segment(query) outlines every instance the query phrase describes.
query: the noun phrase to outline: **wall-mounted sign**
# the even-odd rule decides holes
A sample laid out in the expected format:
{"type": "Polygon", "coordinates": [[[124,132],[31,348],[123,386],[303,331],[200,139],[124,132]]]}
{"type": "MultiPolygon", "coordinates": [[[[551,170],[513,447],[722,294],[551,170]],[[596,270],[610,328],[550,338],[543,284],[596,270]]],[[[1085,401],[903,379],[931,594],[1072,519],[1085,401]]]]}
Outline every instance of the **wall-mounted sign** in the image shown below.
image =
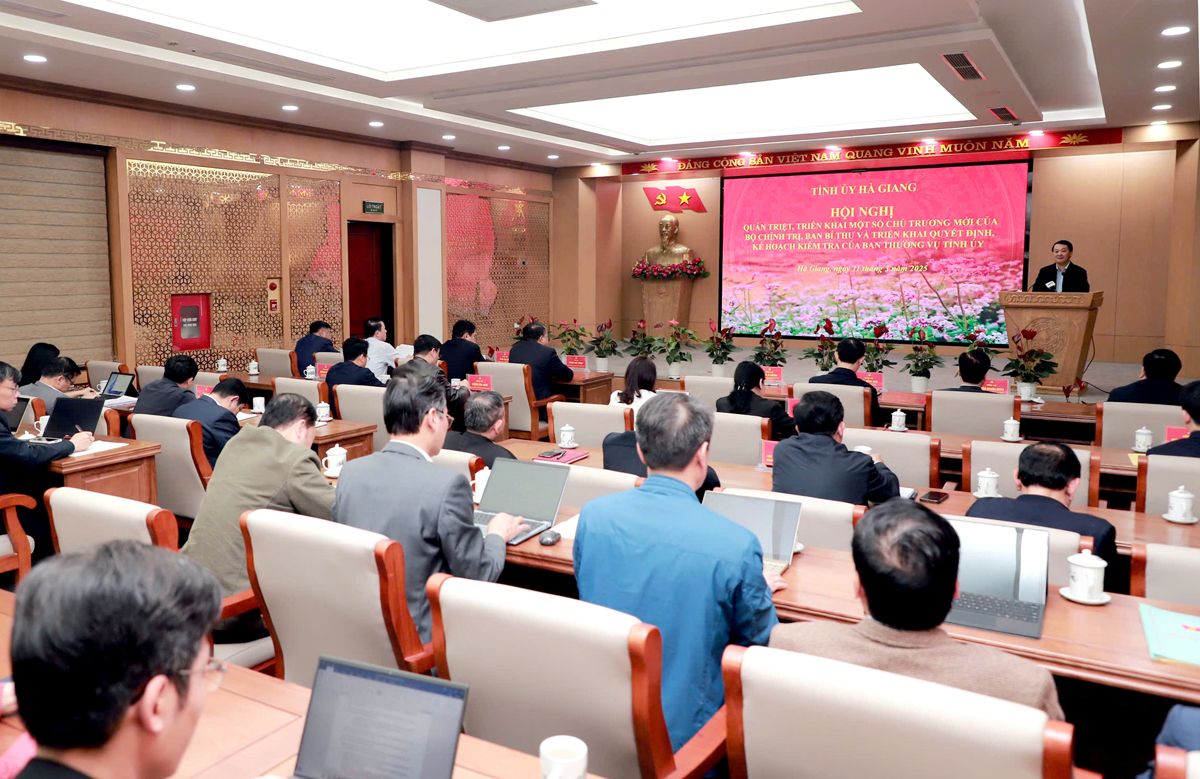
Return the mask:
{"type": "Polygon", "coordinates": [[[384,214],[384,203],[380,201],[363,201],[362,206],[362,210],[364,214],[384,214]]]}
{"type": "Polygon", "coordinates": [[[647,186],[643,188],[653,210],[664,210],[674,213],[680,213],[685,210],[689,210],[703,213],[706,209],[696,189],[672,185],[664,188],[647,186]]]}

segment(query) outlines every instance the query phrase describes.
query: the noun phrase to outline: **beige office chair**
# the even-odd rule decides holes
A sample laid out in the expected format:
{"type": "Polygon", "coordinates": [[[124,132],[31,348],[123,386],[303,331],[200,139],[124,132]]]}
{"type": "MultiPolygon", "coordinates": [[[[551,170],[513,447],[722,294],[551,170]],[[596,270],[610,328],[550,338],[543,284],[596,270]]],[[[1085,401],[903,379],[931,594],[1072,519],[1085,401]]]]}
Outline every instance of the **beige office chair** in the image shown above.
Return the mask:
{"type": "Polygon", "coordinates": [[[1200,580],[1200,549],[1190,547],[1158,544],[1133,544],[1130,568],[1130,594],[1134,596],[1200,607],[1200,588],[1196,585],[1200,580]]]}
{"type": "Polygon", "coordinates": [[[1155,768],[1154,779],[1200,779],[1200,751],[1188,752],[1179,748],[1162,745],[1157,745],[1155,755],[1155,768]]]}
{"type": "Polygon", "coordinates": [[[273,381],[274,395],[287,393],[298,394],[309,400],[315,408],[319,402],[329,403],[329,391],[328,384],[324,381],[317,381],[301,378],[281,377],[277,376],[273,381]]]}
{"type": "Polygon", "coordinates": [[[733,378],[696,376],[687,376],[680,379],[682,390],[687,392],[708,408],[715,409],[717,400],[730,394],[734,388],[734,382],[733,378]]]}
{"type": "Polygon", "coordinates": [[[562,504],[569,507],[580,508],[593,499],[605,495],[632,489],[639,485],[645,479],[631,474],[582,465],[565,465],[571,469],[563,495],[562,504]]]}
{"type": "MultiPolygon", "coordinates": [[[[963,442],[963,489],[972,492],[978,491],[978,472],[990,468],[999,475],[999,491],[1002,497],[1015,498],[1020,494],[1013,479],[1013,473],[1017,470],[1020,456],[1024,449],[1031,444],[976,440],[963,442]]],[[[1071,505],[1100,507],[1099,492],[1101,454],[1099,450],[1073,449],[1081,464],[1081,481],[1071,505]]]]}
{"type": "Polygon", "coordinates": [[[485,467],[485,461],[480,457],[470,453],[443,448],[439,453],[431,458],[434,463],[458,472],[465,476],[473,486],[476,474],[485,467]]]}
{"type": "Polygon", "coordinates": [[[1136,430],[1143,427],[1150,429],[1153,436],[1153,447],[1165,442],[1166,426],[1183,426],[1182,409],[1178,406],[1104,401],[1096,404],[1096,446],[1133,449],[1136,430]]]}
{"type": "Polygon", "coordinates": [[[154,381],[164,377],[165,369],[163,366],[158,366],[138,365],[135,370],[138,388],[141,390],[154,381]]]}
{"type": "Polygon", "coordinates": [[[730,494],[781,500],[800,503],[802,507],[797,538],[800,543],[811,547],[849,552],[855,524],[866,511],[866,507],[854,504],[777,492],[729,487],[722,490],[730,494]]]}
{"type": "Polygon", "coordinates": [[[101,382],[105,382],[110,378],[111,374],[116,372],[123,373],[130,373],[129,369],[127,365],[123,363],[115,361],[87,360],[85,363],[85,369],[88,377],[87,382],[94,388],[101,382]]]}
{"type": "Polygon", "coordinates": [[[831,384],[795,383],[789,387],[789,397],[800,399],[808,392],[815,391],[828,392],[838,397],[843,405],[844,421],[847,427],[863,428],[873,425],[869,388],[853,386],[831,384]]]}
{"type": "Polygon", "coordinates": [[[402,545],[381,535],[327,520],[260,508],[243,514],[240,520],[250,581],[275,647],[276,676],[306,687],[311,686],[321,654],[418,673],[427,672],[433,665],[432,647],[422,646],[406,600],[404,559],[402,545]]]}
{"type": "Polygon", "coordinates": [[[514,438],[530,440],[550,439],[550,425],[540,420],[539,410],[557,401],[566,401],[566,396],[556,394],[542,400],[537,400],[533,389],[531,368],[527,365],[511,363],[482,362],[474,364],[477,375],[492,376],[493,390],[513,398],[509,406],[509,435],[514,438]]]}
{"type": "Polygon", "coordinates": [[[728,646],[722,660],[728,724],[728,763],[733,779],[792,779],[800,776],[827,779],[966,777],[973,779],[1071,779],[1072,773],[1073,725],[1050,720],[1042,710],[907,676],[801,653],[763,647],[728,646]]]}
{"type": "Polygon", "coordinates": [[[633,409],[628,407],[557,401],[548,407],[548,422],[551,442],[557,442],[558,432],[563,425],[571,425],[575,430],[574,439],[580,447],[601,448],[607,434],[633,430],[633,409]]]}
{"type": "Polygon", "coordinates": [[[290,350],[270,348],[255,348],[255,359],[259,364],[259,369],[261,373],[278,377],[288,377],[299,378],[300,374],[298,368],[296,352],[290,350]]]}
{"type": "MultiPolygon", "coordinates": [[[[943,514],[945,519],[990,524],[1013,528],[1044,531],[1049,534],[1047,585],[1054,587],[1070,586],[1070,567],[1067,558],[1080,552],[1085,548],[1094,552],[1094,539],[1075,532],[1054,528],[990,519],[943,514]]],[[[1106,584],[1111,585],[1113,580],[1109,579],[1106,584]]]]}
{"type": "Polygon", "coordinates": [[[34,540],[26,534],[18,518],[17,507],[31,510],[36,508],[36,500],[26,495],[13,493],[0,495],[0,510],[4,527],[4,535],[0,535],[0,572],[15,571],[18,584],[28,574],[31,567],[31,553],[35,546],[34,540]]]}
{"type": "Polygon", "coordinates": [[[333,365],[344,361],[344,357],[340,351],[334,352],[315,352],[313,356],[313,365],[333,365]]]}
{"type": "Polygon", "coordinates": [[[660,704],[661,640],[658,628],[639,622],[635,617],[592,604],[520,588],[435,574],[426,585],[433,617],[433,641],[439,677],[470,685],[470,703],[463,722],[464,733],[536,756],[543,738],[567,732],[588,744],[588,771],[604,777],[702,777],[723,755],[725,731],[724,712],[720,711],[678,752],[673,755],[660,704]],[[530,657],[536,657],[537,683],[529,683],[530,657]]]}
{"type": "Polygon", "coordinates": [[[213,388],[222,380],[227,377],[228,374],[208,371],[200,371],[195,378],[193,386],[199,395],[199,387],[206,387],[213,388]]]}
{"type": "Polygon", "coordinates": [[[116,540],[129,540],[178,551],[178,526],[175,516],[169,511],[155,505],[110,495],[74,488],[65,487],[48,489],[45,494],[45,503],[55,552],[61,554],[87,551],[106,542],[116,540]]]}
{"type": "Polygon", "coordinates": [[[371,423],[376,425],[373,441],[373,451],[380,452],[390,440],[383,416],[383,399],[387,388],[340,384],[333,387],[334,407],[338,419],[366,423],[371,423]]]}
{"type": "Polygon", "coordinates": [[[762,462],[762,441],[771,441],[771,424],[768,418],[749,415],[716,412],[708,459],[713,463],[726,463],[755,466],[762,462]]]}
{"type": "Polygon", "coordinates": [[[886,466],[898,477],[900,485],[917,488],[937,488],[939,484],[940,462],[940,438],[914,433],[902,433],[885,430],[846,427],[843,437],[843,444],[851,449],[857,446],[870,446],[873,454],[878,454],[886,466]]]}
{"type": "MultiPolygon", "coordinates": [[[[1169,506],[1169,493],[1182,485],[1194,494],[1200,494],[1200,458],[1162,455],[1139,455],[1137,490],[1135,498],[1135,508],[1137,512],[1159,515],[1167,513],[1169,506]]],[[[1200,507],[1194,510],[1200,511],[1200,507]]]]}
{"type": "Polygon", "coordinates": [[[1021,405],[1019,396],[994,393],[970,393],[945,390],[926,392],[926,432],[946,432],[979,437],[1000,437],[1003,433],[1003,424],[1009,417],[1020,421],[1021,405]]]}
{"type": "Polygon", "coordinates": [[[212,472],[203,448],[202,427],[198,421],[146,414],[132,414],[129,418],[131,436],[139,440],[157,442],[162,450],[155,456],[158,504],[179,517],[195,519],[212,472]]]}

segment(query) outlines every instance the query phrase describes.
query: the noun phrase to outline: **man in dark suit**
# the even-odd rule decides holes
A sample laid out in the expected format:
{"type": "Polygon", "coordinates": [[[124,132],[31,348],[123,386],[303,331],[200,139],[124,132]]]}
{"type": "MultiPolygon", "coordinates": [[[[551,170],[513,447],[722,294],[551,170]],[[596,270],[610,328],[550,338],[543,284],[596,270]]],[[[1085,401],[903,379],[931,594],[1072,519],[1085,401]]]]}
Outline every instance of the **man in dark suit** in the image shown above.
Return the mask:
{"type": "Polygon", "coordinates": [[[1156,349],[1146,354],[1143,359],[1141,374],[1138,381],[1113,389],[1108,396],[1108,402],[1121,402],[1168,405],[1179,405],[1182,386],[1175,381],[1182,368],[1181,360],[1176,353],[1168,349],[1156,349]]]}
{"type": "Polygon", "coordinates": [[[1055,262],[1041,268],[1029,290],[1033,292],[1058,292],[1075,293],[1090,292],[1090,287],[1086,270],[1071,263],[1073,244],[1065,239],[1053,243],[1052,252],[1055,262]]]}
{"type": "Polygon", "coordinates": [[[313,356],[316,352],[335,351],[334,345],[332,341],[332,326],[326,322],[318,320],[311,323],[308,334],[297,341],[294,350],[297,356],[297,366],[302,375],[307,367],[314,364],[313,356]]]}
{"type": "Polygon", "coordinates": [[[1200,381],[1190,383],[1182,388],[1179,397],[1179,402],[1182,408],[1182,421],[1189,433],[1187,437],[1153,447],[1148,451],[1148,455],[1161,455],[1195,457],[1200,457],[1200,381]]]}
{"type": "Polygon", "coordinates": [[[177,408],[173,416],[177,418],[199,421],[202,425],[204,450],[210,465],[215,467],[217,459],[227,442],[241,430],[237,414],[250,404],[250,395],[244,383],[239,379],[230,377],[220,381],[209,394],[177,408]]]}
{"type": "Polygon", "coordinates": [[[836,351],[836,367],[826,375],[813,377],[808,383],[821,384],[825,383],[842,385],[866,387],[870,389],[871,405],[871,420],[867,421],[869,425],[886,426],[890,424],[890,416],[881,409],[876,389],[855,375],[862,365],[866,351],[865,343],[859,338],[843,338],[838,344],[836,351]]]}
{"type": "Polygon", "coordinates": [[[399,367],[393,375],[405,377],[427,376],[433,378],[443,390],[447,399],[447,408],[452,420],[452,430],[463,433],[466,429],[464,422],[464,408],[471,391],[465,386],[453,387],[438,365],[442,344],[435,336],[423,334],[415,338],[413,346],[414,354],[413,358],[399,367]]]}
{"type": "Polygon", "coordinates": [[[1116,562],[1115,529],[1109,522],[1089,514],[1072,512],[1069,507],[1081,482],[1081,464],[1072,448],[1058,442],[1041,442],[1025,447],[1020,456],[1017,470],[1013,475],[1021,494],[1018,498],[981,498],[967,510],[967,516],[999,520],[1066,530],[1093,538],[1093,551],[1111,565],[1116,562]]]}
{"type": "Polygon", "coordinates": [[[492,468],[496,459],[518,459],[511,451],[494,443],[505,426],[504,404],[503,396],[493,391],[484,391],[471,394],[465,405],[464,412],[465,432],[452,431],[447,434],[444,445],[445,449],[470,453],[482,458],[488,468],[492,468]]]}
{"type": "Polygon", "coordinates": [[[845,429],[843,407],[840,399],[830,393],[819,391],[807,392],[793,410],[798,431],[796,435],[779,443],[774,450],[773,491],[864,505],[869,502],[880,503],[899,495],[899,479],[883,463],[879,455],[848,450],[841,440],[845,429]]]}
{"type": "Polygon", "coordinates": [[[331,366],[326,375],[326,381],[332,397],[333,388],[339,384],[349,384],[362,386],[381,387],[385,386],[367,366],[369,346],[364,339],[352,336],[344,341],[342,346],[343,362],[337,363],[331,366]]]}
{"type": "Polygon", "coordinates": [[[447,363],[447,378],[465,380],[468,374],[475,373],[474,367],[475,363],[486,361],[476,340],[476,327],[473,322],[466,320],[459,320],[453,325],[451,341],[444,343],[440,351],[440,359],[447,363]]]}
{"type": "MultiPolygon", "coordinates": [[[[647,466],[638,451],[635,431],[625,431],[607,434],[602,443],[604,469],[645,477],[648,475],[647,466]]],[[[696,492],[697,498],[701,500],[707,491],[722,486],[719,478],[714,469],[709,464],[704,482],[696,492]]]]}
{"type": "Polygon", "coordinates": [[[174,355],[165,362],[163,377],[149,383],[143,388],[133,409],[133,413],[172,416],[178,407],[196,400],[194,381],[199,371],[197,363],[190,355],[174,355]]]}
{"type": "Polygon", "coordinates": [[[959,387],[951,388],[945,391],[974,392],[984,392],[982,385],[991,367],[991,362],[987,354],[980,349],[973,349],[960,354],[958,358],[959,373],[962,383],[959,387]]]}
{"type": "MultiPolygon", "coordinates": [[[[553,394],[550,387],[551,382],[558,381],[564,382],[573,379],[574,371],[562,363],[555,350],[550,346],[546,327],[539,322],[529,322],[522,330],[522,340],[511,348],[509,360],[514,364],[527,364],[531,366],[532,382],[536,399],[541,400],[549,397],[553,394]]],[[[548,414],[545,407],[539,409],[541,420],[545,420],[548,414]]]]}

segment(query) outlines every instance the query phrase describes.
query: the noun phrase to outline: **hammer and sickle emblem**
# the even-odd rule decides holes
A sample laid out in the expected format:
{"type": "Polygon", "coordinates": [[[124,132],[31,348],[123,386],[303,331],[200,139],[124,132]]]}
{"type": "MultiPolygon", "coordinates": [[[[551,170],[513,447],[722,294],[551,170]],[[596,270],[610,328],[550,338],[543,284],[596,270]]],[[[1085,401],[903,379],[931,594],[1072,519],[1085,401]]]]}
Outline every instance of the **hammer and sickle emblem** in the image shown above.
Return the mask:
{"type": "Polygon", "coordinates": [[[665,193],[659,193],[653,203],[657,206],[666,205],[667,199],[665,193]]]}

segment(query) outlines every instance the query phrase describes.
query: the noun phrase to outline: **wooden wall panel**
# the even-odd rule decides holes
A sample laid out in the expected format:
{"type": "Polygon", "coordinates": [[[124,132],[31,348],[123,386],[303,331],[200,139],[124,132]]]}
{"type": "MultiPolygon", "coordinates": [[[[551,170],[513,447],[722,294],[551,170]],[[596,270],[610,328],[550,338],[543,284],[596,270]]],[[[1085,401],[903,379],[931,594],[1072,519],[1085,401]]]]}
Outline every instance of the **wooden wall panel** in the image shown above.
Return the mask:
{"type": "Polygon", "coordinates": [[[1106,306],[1115,304],[1114,351],[1113,359],[1117,362],[1140,362],[1146,352],[1163,345],[1164,339],[1175,153],[1172,149],[1124,153],[1124,167],[1121,197],[1121,229],[1116,286],[1106,296],[1106,306]]]}

